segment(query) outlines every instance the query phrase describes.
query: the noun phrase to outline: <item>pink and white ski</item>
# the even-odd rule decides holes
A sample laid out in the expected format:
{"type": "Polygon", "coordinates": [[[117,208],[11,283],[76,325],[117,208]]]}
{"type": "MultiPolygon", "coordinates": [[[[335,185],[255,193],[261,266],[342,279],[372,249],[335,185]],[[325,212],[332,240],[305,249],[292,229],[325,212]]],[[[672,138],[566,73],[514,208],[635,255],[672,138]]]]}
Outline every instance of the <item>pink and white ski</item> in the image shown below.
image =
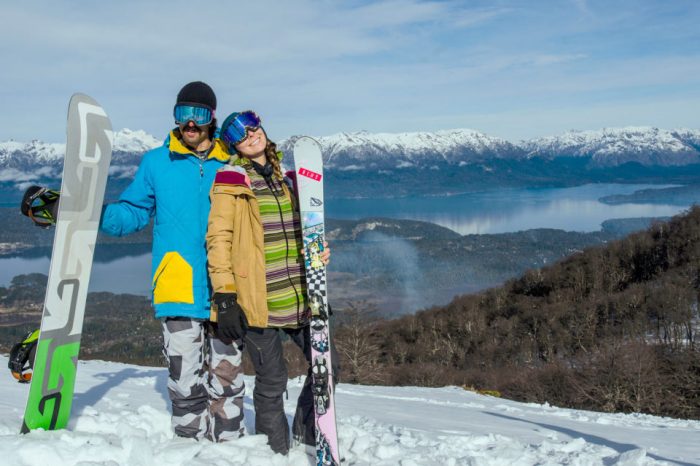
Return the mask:
{"type": "Polygon", "coordinates": [[[304,246],[305,250],[305,262],[308,297],[312,312],[310,332],[312,346],[311,355],[316,434],[316,466],[340,465],[334,398],[334,376],[331,361],[329,313],[327,294],[326,268],[320,258],[324,248],[324,215],[323,170],[322,154],[318,142],[309,137],[300,137],[294,145],[294,158],[304,246]]]}

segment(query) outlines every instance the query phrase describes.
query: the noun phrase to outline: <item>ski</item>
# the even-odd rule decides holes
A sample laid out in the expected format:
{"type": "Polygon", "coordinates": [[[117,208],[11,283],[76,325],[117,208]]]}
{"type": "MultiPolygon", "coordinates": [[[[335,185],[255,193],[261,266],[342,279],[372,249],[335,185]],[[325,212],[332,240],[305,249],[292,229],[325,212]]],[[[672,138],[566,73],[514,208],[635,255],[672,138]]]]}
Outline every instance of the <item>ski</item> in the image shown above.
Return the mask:
{"type": "Polygon", "coordinates": [[[83,94],[76,94],[71,97],[68,110],[66,147],[58,210],[44,306],[31,383],[21,431],[25,433],[38,428],[49,430],[65,428],[70,417],[88,286],[111,157],[113,133],[108,116],[95,100],[83,94]]]}
{"type": "Polygon", "coordinates": [[[311,343],[312,385],[315,415],[316,461],[317,466],[340,465],[334,398],[334,386],[331,360],[329,314],[326,280],[326,270],[320,256],[324,249],[324,219],[323,166],[322,155],[319,143],[309,137],[300,137],[294,145],[294,157],[305,257],[305,266],[308,297],[312,313],[310,328],[311,343]]]}

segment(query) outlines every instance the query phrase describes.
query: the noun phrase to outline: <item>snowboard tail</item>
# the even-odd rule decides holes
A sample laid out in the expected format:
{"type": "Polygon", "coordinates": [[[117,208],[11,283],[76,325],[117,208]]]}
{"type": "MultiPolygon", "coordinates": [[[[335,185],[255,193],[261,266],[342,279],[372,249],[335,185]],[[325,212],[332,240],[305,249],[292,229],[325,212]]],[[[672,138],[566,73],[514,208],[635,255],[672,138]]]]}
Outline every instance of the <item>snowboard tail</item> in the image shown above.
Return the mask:
{"type": "Polygon", "coordinates": [[[59,205],[43,313],[31,384],[22,427],[22,434],[38,428],[50,430],[65,428],[69,420],[75,382],[88,286],[111,157],[113,133],[107,114],[94,99],[82,94],[76,94],[71,97],[68,113],[67,139],[59,205]]]}
{"type": "Polygon", "coordinates": [[[323,167],[322,156],[319,144],[310,137],[302,137],[297,140],[294,147],[294,155],[303,240],[305,253],[305,265],[308,299],[312,312],[311,322],[309,328],[311,340],[312,390],[314,400],[316,448],[316,462],[317,466],[340,465],[334,397],[334,378],[330,346],[330,329],[325,266],[321,260],[325,236],[323,184],[323,167]]]}

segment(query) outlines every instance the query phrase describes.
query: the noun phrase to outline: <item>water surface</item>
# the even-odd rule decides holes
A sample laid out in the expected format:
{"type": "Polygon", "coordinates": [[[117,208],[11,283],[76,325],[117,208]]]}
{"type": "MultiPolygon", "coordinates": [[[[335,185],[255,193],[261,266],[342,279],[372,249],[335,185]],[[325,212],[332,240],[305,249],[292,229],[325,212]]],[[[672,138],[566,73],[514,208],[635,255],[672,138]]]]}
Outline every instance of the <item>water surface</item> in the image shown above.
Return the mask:
{"type": "MultiPolygon", "coordinates": [[[[495,191],[440,197],[426,197],[391,199],[331,200],[327,202],[328,218],[355,219],[376,216],[420,220],[439,224],[462,234],[479,234],[512,232],[536,228],[551,228],[587,232],[600,230],[602,221],[613,218],[656,217],[673,216],[688,207],[669,205],[647,204],[631,204],[609,205],[597,201],[601,197],[614,194],[628,194],[640,189],[663,187],[658,185],[591,184],[568,188],[502,189],[495,191]]],[[[93,291],[108,291],[119,293],[150,294],[151,257],[149,253],[95,262],[89,289],[93,291]]],[[[19,274],[37,272],[48,274],[49,257],[30,258],[16,257],[0,259],[0,286],[7,286],[13,277],[19,274]]]]}

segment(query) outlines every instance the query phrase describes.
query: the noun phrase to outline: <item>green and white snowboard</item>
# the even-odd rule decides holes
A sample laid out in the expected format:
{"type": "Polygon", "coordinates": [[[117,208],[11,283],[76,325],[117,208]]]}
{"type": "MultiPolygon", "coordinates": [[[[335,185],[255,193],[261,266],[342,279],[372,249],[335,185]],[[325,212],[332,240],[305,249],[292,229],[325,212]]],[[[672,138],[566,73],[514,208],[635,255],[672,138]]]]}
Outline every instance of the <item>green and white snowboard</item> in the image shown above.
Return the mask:
{"type": "Polygon", "coordinates": [[[29,396],[24,415],[22,434],[40,428],[50,430],[65,428],[69,420],[74,388],[87,292],[112,151],[113,132],[108,116],[95,100],[83,94],[76,94],[71,97],[68,111],[67,138],[60,199],[40,333],[34,364],[29,396]]]}

